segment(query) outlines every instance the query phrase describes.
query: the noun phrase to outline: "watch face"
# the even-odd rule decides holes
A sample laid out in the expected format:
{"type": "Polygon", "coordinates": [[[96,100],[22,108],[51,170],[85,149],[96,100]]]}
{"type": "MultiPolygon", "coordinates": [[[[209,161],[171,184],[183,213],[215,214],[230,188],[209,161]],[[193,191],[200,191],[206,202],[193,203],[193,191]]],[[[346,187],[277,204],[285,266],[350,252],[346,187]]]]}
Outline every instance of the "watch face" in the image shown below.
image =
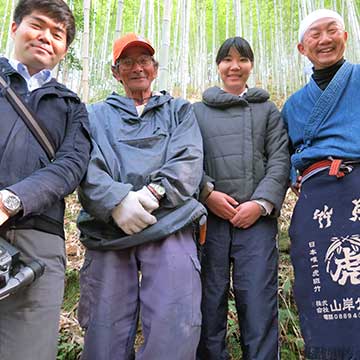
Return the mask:
{"type": "Polygon", "coordinates": [[[158,184],[154,184],[152,183],[151,185],[156,192],[161,196],[164,196],[165,192],[165,190],[163,186],[158,184]]]}
{"type": "Polygon", "coordinates": [[[18,197],[13,195],[11,195],[3,199],[3,204],[6,208],[7,209],[12,212],[18,210],[20,206],[20,201],[18,197]]]}

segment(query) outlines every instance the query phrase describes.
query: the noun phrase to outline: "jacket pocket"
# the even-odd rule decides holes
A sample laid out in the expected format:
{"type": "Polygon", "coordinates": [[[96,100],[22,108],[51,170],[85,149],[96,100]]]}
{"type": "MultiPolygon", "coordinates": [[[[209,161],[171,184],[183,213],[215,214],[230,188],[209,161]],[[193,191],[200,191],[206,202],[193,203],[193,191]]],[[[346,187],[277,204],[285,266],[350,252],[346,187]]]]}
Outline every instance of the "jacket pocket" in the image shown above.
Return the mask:
{"type": "Polygon", "coordinates": [[[152,136],[140,138],[132,138],[126,139],[122,138],[118,138],[115,147],[116,154],[118,159],[118,163],[121,164],[122,174],[121,174],[123,182],[131,182],[135,187],[143,185],[143,179],[152,172],[162,167],[165,162],[166,158],[168,141],[170,137],[164,133],[159,133],[152,136]]]}
{"type": "Polygon", "coordinates": [[[149,148],[151,149],[155,146],[159,146],[159,143],[163,142],[167,135],[164,133],[159,133],[156,135],[147,137],[139,138],[135,138],[131,139],[127,138],[120,138],[117,140],[121,143],[125,144],[130,147],[133,147],[141,149],[145,149],[149,148]]]}

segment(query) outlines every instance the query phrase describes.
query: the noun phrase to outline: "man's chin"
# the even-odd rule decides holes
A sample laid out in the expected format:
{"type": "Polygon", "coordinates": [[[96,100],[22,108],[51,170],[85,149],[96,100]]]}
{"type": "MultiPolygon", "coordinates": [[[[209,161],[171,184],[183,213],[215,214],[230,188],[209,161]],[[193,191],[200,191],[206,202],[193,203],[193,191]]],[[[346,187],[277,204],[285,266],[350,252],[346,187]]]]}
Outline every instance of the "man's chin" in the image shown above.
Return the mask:
{"type": "Polygon", "coordinates": [[[330,58],[322,59],[320,62],[320,63],[322,67],[322,68],[326,68],[331,66],[335,64],[340,60],[335,57],[328,57],[330,58]]]}
{"type": "Polygon", "coordinates": [[[45,64],[49,64],[51,63],[53,59],[53,55],[43,50],[37,50],[35,47],[31,55],[33,57],[34,61],[39,61],[37,62],[45,64]]]}
{"type": "Polygon", "coordinates": [[[145,92],[150,89],[148,88],[150,87],[139,86],[132,86],[128,88],[133,92],[145,92]]]}
{"type": "Polygon", "coordinates": [[[39,68],[44,69],[49,69],[51,70],[54,66],[53,62],[49,61],[47,60],[49,59],[38,59],[37,64],[39,68]]]}
{"type": "Polygon", "coordinates": [[[52,70],[52,66],[48,63],[44,62],[30,62],[28,63],[24,63],[24,65],[26,65],[30,74],[31,75],[32,75],[46,69],[52,70]]]}

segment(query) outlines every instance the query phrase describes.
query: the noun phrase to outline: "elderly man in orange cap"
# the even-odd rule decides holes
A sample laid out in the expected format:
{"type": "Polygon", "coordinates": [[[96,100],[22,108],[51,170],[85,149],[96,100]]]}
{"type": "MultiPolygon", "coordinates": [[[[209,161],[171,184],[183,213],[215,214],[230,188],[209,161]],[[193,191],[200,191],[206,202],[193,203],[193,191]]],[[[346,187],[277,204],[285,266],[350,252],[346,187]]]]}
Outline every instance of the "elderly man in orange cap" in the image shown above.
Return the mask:
{"type": "Polygon", "coordinates": [[[188,360],[195,359],[196,349],[199,340],[201,319],[200,306],[201,295],[200,268],[194,236],[194,223],[207,212],[194,197],[202,177],[202,139],[190,103],[181,99],[175,99],[165,92],[152,92],[151,85],[157,75],[158,64],[153,57],[155,51],[148,41],[134,34],[128,34],[114,42],[112,74],[124,86],[125,96],[113,93],[106,100],[88,107],[93,144],[93,149],[86,177],[81,185],[79,193],[83,209],[78,220],[82,240],[87,249],[84,265],[81,274],[81,295],[79,307],[79,320],[85,331],[85,342],[82,360],[169,359],[188,360]],[[134,343],[140,317],[144,342],[135,356],[134,343]]]}

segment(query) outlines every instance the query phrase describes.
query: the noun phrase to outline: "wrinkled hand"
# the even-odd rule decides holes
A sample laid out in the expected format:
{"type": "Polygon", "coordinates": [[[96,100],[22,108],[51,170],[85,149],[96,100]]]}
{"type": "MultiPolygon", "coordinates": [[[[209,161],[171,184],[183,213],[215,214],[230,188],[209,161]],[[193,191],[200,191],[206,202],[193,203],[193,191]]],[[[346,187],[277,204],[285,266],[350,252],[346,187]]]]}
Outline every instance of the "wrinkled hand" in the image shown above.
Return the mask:
{"type": "Polygon", "coordinates": [[[0,226],[2,225],[9,219],[9,215],[0,207],[0,226]]]}
{"type": "Polygon", "coordinates": [[[296,181],[297,182],[290,185],[291,189],[295,194],[295,195],[299,196],[300,195],[301,187],[302,176],[297,176],[296,181]]]}
{"type": "Polygon", "coordinates": [[[205,203],[210,210],[216,215],[221,218],[225,220],[229,220],[235,216],[237,212],[234,207],[238,205],[238,202],[230,196],[222,192],[217,191],[213,190],[206,200],[205,203]]]}
{"type": "MultiPolygon", "coordinates": [[[[130,191],[126,197],[112,210],[112,216],[114,220],[118,227],[122,229],[126,234],[131,235],[137,233],[141,231],[150,225],[154,224],[157,222],[156,218],[147,211],[145,209],[141,203],[137,192],[130,191]]],[[[155,205],[146,199],[147,207],[151,208],[155,205]]],[[[141,201],[144,202],[145,196],[143,198],[140,194],[141,201]]]]}
{"type": "Polygon", "coordinates": [[[240,228],[246,229],[253,225],[261,216],[262,208],[261,210],[261,205],[253,201],[248,201],[241,204],[236,208],[237,214],[233,217],[232,217],[230,221],[233,226],[240,228]]]}
{"type": "Polygon", "coordinates": [[[144,208],[144,209],[150,213],[158,208],[159,208],[159,202],[157,199],[146,186],[143,186],[143,188],[137,191],[136,191],[139,201],[144,208]]]}

